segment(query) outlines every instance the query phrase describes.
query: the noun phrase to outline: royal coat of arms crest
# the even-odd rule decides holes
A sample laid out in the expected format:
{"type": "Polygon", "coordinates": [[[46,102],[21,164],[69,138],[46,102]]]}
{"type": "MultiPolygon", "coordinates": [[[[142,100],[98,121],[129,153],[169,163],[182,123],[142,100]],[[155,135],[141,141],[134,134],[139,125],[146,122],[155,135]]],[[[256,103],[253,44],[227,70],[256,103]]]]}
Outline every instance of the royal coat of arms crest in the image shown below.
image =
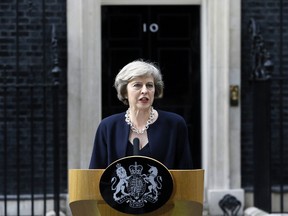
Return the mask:
{"type": "Polygon", "coordinates": [[[113,177],[111,180],[112,185],[111,188],[112,191],[116,191],[113,194],[113,199],[119,203],[128,202],[131,208],[140,208],[144,206],[148,202],[154,203],[157,202],[160,191],[158,191],[162,189],[162,176],[159,176],[157,167],[149,165],[148,164],[149,168],[148,173],[142,175],[143,165],[138,165],[136,161],[135,164],[129,166],[130,175],[128,175],[124,167],[119,163],[116,165],[116,169],[117,177],[113,177]]]}
{"type": "Polygon", "coordinates": [[[112,207],[125,213],[131,213],[136,214],[140,212],[144,213],[152,211],[162,206],[171,196],[173,188],[173,180],[171,175],[167,168],[156,160],[141,156],[131,156],[119,160],[110,165],[103,174],[100,181],[100,191],[105,201],[112,207]]]}

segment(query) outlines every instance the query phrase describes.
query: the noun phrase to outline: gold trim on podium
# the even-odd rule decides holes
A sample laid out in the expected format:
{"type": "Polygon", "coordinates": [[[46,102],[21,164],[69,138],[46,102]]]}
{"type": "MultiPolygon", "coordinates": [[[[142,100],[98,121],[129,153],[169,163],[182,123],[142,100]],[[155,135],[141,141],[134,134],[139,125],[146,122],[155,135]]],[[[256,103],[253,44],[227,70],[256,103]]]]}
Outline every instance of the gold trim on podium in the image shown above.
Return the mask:
{"type": "MultiPolygon", "coordinates": [[[[99,181],[105,169],[69,169],[69,205],[73,216],[125,216],[132,215],[120,212],[112,208],[104,201],[99,189],[99,181]]],[[[173,192],[168,202],[160,208],[150,213],[140,215],[145,216],[171,216],[202,215],[203,207],[204,181],[204,169],[196,169],[194,170],[170,170],[173,177],[174,183],[173,192]]]]}

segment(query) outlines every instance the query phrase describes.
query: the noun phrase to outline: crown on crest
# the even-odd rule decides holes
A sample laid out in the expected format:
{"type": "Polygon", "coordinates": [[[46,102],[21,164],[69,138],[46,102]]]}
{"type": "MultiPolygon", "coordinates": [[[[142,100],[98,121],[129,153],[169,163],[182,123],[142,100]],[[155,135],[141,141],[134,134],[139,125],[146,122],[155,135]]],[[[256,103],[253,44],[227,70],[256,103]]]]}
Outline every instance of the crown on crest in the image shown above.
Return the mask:
{"type": "Polygon", "coordinates": [[[143,166],[141,165],[137,165],[137,163],[136,161],[134,165],[130,165],[129,168],[131,174],[134,175],[141,175],[143,168],[143,166]]]}

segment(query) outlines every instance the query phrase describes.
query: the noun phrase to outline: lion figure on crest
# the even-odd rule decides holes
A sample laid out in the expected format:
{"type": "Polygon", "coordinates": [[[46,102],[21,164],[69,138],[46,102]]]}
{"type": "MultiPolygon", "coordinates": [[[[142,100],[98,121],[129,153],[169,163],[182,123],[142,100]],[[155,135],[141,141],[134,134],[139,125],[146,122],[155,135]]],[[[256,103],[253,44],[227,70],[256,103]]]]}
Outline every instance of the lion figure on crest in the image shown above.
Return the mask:
{"type": "Polygon", "coordinates": [[[127,176],[127,172],[126,172],[125,168],[123,168],[119,163],[118,165],[117,163],[116,168],[117,166],[116,173],[119,179],[119,181],[115,187],[115,185],[117,181],[117,178],[115,177],[114,176],[111,180],[112,185],[111,188],[112,190],[116,190],[113,195],[114,200],[116,201],[120,199],[125,196],[126,196],[130,195],[124,191],[125,189],[128,185],[128,181],[127,181],[130,177],[127,176]],[[121,193],[120,197],[117,197],[117,195],[120,191],[121,193]]]}

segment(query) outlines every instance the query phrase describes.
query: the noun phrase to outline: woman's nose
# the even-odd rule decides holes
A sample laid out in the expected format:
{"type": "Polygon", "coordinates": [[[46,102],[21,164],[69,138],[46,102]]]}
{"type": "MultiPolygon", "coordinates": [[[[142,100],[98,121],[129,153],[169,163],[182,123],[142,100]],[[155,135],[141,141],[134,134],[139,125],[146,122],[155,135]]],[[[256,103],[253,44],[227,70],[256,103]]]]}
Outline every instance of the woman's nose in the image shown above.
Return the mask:
{"type": "Polygon", "coordinates": [[[146,85],[143,85],[143,86],[141,90],[142,95],[143,94],[147,92],[147,89],[146,85]]]}

